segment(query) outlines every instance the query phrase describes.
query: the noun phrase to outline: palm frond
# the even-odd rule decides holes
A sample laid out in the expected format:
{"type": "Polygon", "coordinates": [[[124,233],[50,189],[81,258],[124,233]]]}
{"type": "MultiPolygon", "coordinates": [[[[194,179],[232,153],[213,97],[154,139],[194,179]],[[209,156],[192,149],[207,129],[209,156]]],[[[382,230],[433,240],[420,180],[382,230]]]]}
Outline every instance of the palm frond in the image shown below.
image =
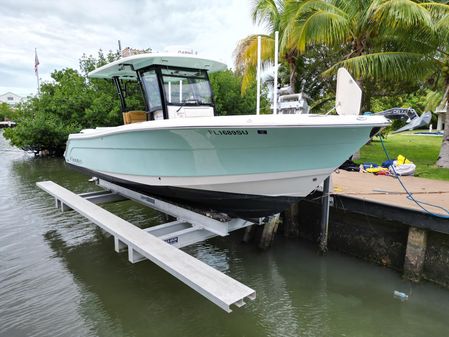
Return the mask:
{"type": "Polygon", "coordinates": [[[280,15],[277,2],[274,0],[256,0],[253,4],[252,12],[253,22],[258,24],[263,25],[270,31],[275,31],[279,29],[280,15]]]}
{"type": "MultiPolygon", "coordinates": [[[[236,48],[234,52],[236,70],[245,69],[248,65],[257,65],[257,39],[259,35],[251,35],[240,41],[236,48]]],[[[274,40],[272,36],[266,35],[261,35],[261,60],[264,62],[270,62],[273,60],[274,52],[274,40]]]]}
{"type": "Polygon", "coordinates": [[[335,13],[341,16],[347,16],[349,13],[338,6],[335,5],[336,1],[316,0],[305,0],[303,1],[297,1],[296,12],[297,10],[296,17],[297,18],[305,14],[309,14],[318,11],[323,11],[335,13]]]}
{"type": "Polygon", "coordinates": [[[372,5],[377,1],[371,0],[359,0],[355,1],[341,0],[333,0],[332,2],[336,8],[340,9],[352,22],[352,27],[354,35],[360,35],[361,32],[372,29],[371,22],[373,9],[372,8],[376,7],[372,5]]]}
{"type": "Polygon", "coordinates": [[[384,0],[382,1],[378,1],[379,4],[373,14],[373,17],[381,27],[387,27],[391,29],[412,28],[427,28],[432,27],[432,19],[429,11],[418,3],[411,0],[384,0]]]}
{"type": "MultiPolygon", "coordinates": [[[[236,71],[243,76],[242,88],[242,92],[246,91],[250,82],[254,79],[257,62],[257,41],[258,35],[251,35],[240,41],[234,52],[236,71]]],[[[274,40],[272,36],[266,35],[261,35],[261,55],[262,67],[265,68],[272,64],[274,56],[274,40]]]]}
{"type": "Polygon", "coordinates": [[[296,38],[290,40],[295,44],[297,49],[302,53],[305,52],[308,45],[323,44],[332,46],[344,43],[347,39],[350,24],[346,17],[331,12],[317,11],[306,19],[303,23],[298,26],[293,28],[292,31],[296,38]]]}
{"type": "Polygon", "coordinates": [[[355,35],[360,35],[360,33],[364,32],[372,31],[378,28],[378,25],[374,21],[374,15],[378,8],[381,3],[386,0],[366,0],[368,1],[363,1],[366,7],[360,10],[358,14],[352,16],[357,20],[359,20],[359,24],[357,26],[357,31],[353,33],[357,34],[355,35]]]}
{"type": "Polygon", "coordinates": [[[429,91],[425,99],[426,103],[425,110],[428,111],[435,111],[435,110],[441,103],[443,97],[443,93],[439,91],[429,91]]]}
{"type": "Polygon", "coordinates": [[[299,52],[304,53],[308,45],[324,43],[334,44],[339,43],[348,35],[348,27],[350,20],[346,12],[333,3],[337,1],[315,0],[306,0],[302,1],[290,1],[286,4],[281,21],[284,29],[282,36],[281,44],[285,49],[296,48],[299,52]]]}
{"type": "Polygon", "coordinates": [[[414,81],[423,79],[437,69],[438,63],[430,57],[421,53],[401,52],[384,52],[380,53],[375,53],[354,57],[337,63],[322,74],[324,76],[331,76],[335,74],[340,67],[345,67],[357,79],[392,80],[407,80],[414,81]]]}
{"type": "Polygon", "coordinates": [[[435,27],[437,33],[440,37],[442,41],[447,47],[449,40],[449,14],[443,16],[436,22],[435,27]]]}
{"type": "Polygon", "coordinates": [[[382,39],[376,39],[372,46],[372,50],[379,52],[387,52],[391,51],[398,52],[406,52],[426,54],[434,50],[437,42],[437,38],[435,34],[432,38],[432,36],[423,36],[416,32],[416,34],[410,34],[406,32],[393,32],[389,33],[385,33],[382,37],[382,39]]]}
{"type": "Polygon", "coordinates": [[[436,2],[422,2],[424,3],[420,3],[420,6],[424,8],[429,11],[429,12],[434,19],[438,20],[445,16],[449,14],[449,5],[447,4],[440,3],[436,2]]]}
{"type": "Polygon", "coordinates": [[[241,95],[244,95],[246,92],[251,86],[256,76],[256,66],[249,66],[242,75],[241,91],[241,95]]]}

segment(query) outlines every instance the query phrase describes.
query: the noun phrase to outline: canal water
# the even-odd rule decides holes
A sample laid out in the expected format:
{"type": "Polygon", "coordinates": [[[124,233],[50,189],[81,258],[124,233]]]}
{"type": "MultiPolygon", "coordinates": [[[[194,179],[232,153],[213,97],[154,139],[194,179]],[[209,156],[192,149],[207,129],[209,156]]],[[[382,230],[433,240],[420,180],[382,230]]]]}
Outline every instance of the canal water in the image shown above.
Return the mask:
{"type": "MultiPolygon", "coordinates": [[[[427,283],[416,285],[403,280],[396,272],[333,252],[324,257],[317,254],[316,246],[297,241],[276,238],[274,247],[267,252],[260,252],[254,246],[240,243],[242,233],[236,233],[227,239],[219,238],[189,247],[186,251],[212,266],[257,290],[257,299],[229,315],[150,262],[128,263],[126,255],[114,253],[112,239],[103,235],[95,226],[80,216],[72,212],[62,214],[54,208],[54,200],[34,186],[37,181],[52,180],[76,192],[80,192],[94,189],[86,177],[68,169],[61,159],[38,159],[8,145],[0,134],[0,336],[184,336],[365,336],[449,336],[449,291],[427,283]],[[393,297],[395,289],[408,294],[410,299],[403,302],[393,297]]],[[[163,220],[160,215],[131,202],[121,202],[106,208],[126,219],[143,226],[158,224],[163,220]]]]}

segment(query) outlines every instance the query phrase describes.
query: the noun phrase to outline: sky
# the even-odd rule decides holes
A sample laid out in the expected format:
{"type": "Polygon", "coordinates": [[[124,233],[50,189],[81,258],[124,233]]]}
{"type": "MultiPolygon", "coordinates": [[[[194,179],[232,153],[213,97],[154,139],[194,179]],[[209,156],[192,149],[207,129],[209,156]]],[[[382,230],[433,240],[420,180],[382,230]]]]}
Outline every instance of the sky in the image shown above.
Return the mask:
{"type": "Polygon", "coordinates": [[[0,0],[0,94],[9,91],[25,96],[36,93],[36,78],[34,70],[35,47],[39,58],[39,78],[43,81],[49,81],[52,70],[70,67],[78,69],[79,60],[83,53],[97,55],[98,50],[108,51],[117,49],[119,39],[123,48],[128,47],[140,49],[150,48],[154,51],[177,50],[181,48],[192,49],[200,55],[225,62],[229,68],[233,66],[233,52],[239,40],[250,34],[261,33],[263,29],[253,24],[250,13],[252,0],[58,0],[0,0]]]}

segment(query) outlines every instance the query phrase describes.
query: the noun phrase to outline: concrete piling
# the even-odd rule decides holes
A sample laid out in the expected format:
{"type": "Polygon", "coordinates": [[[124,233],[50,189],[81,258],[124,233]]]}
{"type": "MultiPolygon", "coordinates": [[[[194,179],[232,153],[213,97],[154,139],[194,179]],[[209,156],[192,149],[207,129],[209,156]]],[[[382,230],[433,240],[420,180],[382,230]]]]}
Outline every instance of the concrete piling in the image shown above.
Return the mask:
{"type": "Polygon", "coordinates": [[[415,282],[419,282],[422,275],[427,245],[427,230],[410,227],[409,230],[408,237],[405,260],[404,265],[404,277],[410,280],[415,282]]]}

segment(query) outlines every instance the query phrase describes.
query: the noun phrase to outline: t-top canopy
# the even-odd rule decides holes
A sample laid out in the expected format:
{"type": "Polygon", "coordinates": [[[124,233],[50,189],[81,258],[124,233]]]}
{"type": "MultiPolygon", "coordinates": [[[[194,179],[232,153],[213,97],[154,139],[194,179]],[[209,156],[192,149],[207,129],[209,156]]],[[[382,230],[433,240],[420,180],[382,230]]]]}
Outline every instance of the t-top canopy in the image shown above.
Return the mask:
{"type": "Polygon", "coordinates": [[[137,70],[153,65],[160,65],[199,69],[203,69],[209,72],[215,72],[224,70],[228,67],[225,64],[220,62],[202,58],[194,55],[166,53],[149,53],[145,54],[140,54],[122,58],[96,69],[87,75],[91,78],[98,78],[111,79],[114,77],[118,77],[122,79],[135,79],[137,70]]]}

